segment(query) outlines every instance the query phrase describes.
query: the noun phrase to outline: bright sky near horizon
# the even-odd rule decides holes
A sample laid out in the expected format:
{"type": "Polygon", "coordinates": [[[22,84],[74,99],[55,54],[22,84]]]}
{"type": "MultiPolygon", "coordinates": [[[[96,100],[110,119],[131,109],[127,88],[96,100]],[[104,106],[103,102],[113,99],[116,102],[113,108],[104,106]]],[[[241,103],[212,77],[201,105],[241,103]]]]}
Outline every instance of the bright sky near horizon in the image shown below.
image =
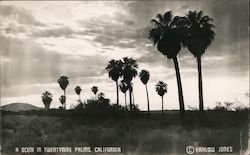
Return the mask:
{"type": "MultiPolygon", "coordinates": [[[[53,101],[50,107],[59,107],[60,103],[58,99],[63,93],[56,80],[62,75],[68,75],[70,83],[66,90],[68,95],[67,109],[76,104],[78,98],[73,89],[79,84],[82,88],[82,96],[84,100],[94,96],[90,89],[94,85],[99,86],[99,92],[103,92],[114,103],[116,99],[116,90],[115,83],[108,76],[104,69],[110,59],[120,59],[127,56],[136,59],[139,65],[139,71],[146,68],[150,73],[150,79],[148,84],[151,109],[161,109],[161,99],[155,91],[155,85],[160,79],[168,84],[168,92],[164,98],[164,109],[179,109],[175,72],[172,60],[166,59],[157,51],[148,38],[148,31],[151,25],[150,20],[158,14],[172,9],[174,15],[184,15],[190,10],[201,10],[214,19],[216,38],[202,58],[204,94],[204,101],[205,107],[214,107],[217,101],[223,102],[227,101],[240,103],[248,106],[250,100],[244,94],[249,91],[249,40],[248,25],[249,21],[248,8],[248,0],[200,1],[166,1],[56,1],[0,1],[0,45],[1,67],[1,105],[17,102],[23,102],[42,107],[41,94],[48,89],[53,95],[53,101]]],[[[184,92],[185,106],[198,107],[198,88],[196,60],[186,49],[182,49],[178,57],[184,92]]],[[[146,110],[146,98],[145,87],[137,77],[134,81],[134,88],[135,102],[141,110],[146,110]]],[[[120,102],[124,103],[124,94],[120,93],[120,102]]]]}

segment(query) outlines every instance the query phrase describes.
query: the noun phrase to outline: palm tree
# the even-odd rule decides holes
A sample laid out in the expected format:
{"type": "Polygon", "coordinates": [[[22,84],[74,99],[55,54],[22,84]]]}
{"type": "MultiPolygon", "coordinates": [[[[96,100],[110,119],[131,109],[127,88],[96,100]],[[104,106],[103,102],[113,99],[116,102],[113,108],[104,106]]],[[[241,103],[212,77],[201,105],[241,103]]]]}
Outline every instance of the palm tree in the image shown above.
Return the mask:
{"type": "Polygon", "coordinates": [[[148,81],[150,77],[150,75],[148,71],[146,70],[142,70],[139,75],[140,79],[145,86],[146,87],[147,101],[148,111],[148,115],[150,113],[149,98],[148,90],[147,85],[148,81]]]}
{"type": "Polygon", "coordinates": [[[62,94],[59,98],[59,100],[62,105],[63,108],[64,103],[65,105],[66,97],[63,95],[62,94]]]}
{"type": "Polygon", "coordinates": [[[125,108],[127,108],[127,98],[126,100],[127,96],[126,94],[128,93],[126,93],[129,88],[128,84],[123,80],[122,80],[119,85],[120,89],[122,92],[123,94],[124,92],[125,104],[125,108]]]}
{"type": "Polygon", "coordinates": [[[118,80],[121,75],[122,68],[122,64],[121,60],[115,60],[113,59],[109,61],[109,63],[105,69],[108,73],[110,78],[114,81],[116,82],[117,100],[117,105],[119,105],[119,89],[118,80]]]}
{"type": "Polygon", "coordinates": [[[98,91],[98,87],[97,86],[93,86],[91,89],[91,91],[95,94],[95,98],[97,98],[97,95],[96,95],[98,91]]]}
{"type": "Polygon", "coordinates": [[[66,76],[62,76],[58,79],[57,83],[58,82],[61,88],[64,92],[65,99],[64,108],[65,110],[66,108],[66,89],[69,83],[68,79],[70,79],[66,76]]]}
{"type": "Polygon", "coordinates": [[[80,96],[81,90],[82,90],[80,86],[76,86],[75,89],[76,94],[79,95],[79,104],[81,101],[81,97],[80,96]]]}
{"type": "Polygon", "coordinates": [[[168,58],[173,60],[175,68],[178,89],[179,103],[181,114],[185,113],[185,108],[184,103],[182,86],[177,55],[181,49],[181,46],[184,45],[184,41],[183,36],[185,31],[183,31],[183,27],[180,23],[182,22],[183,18],[178,16],[173,18],[170,10],[163,15],[159,14],[157,16],[158,20],[156,19],[152,19],[153,24],[154,22],[154,27],[150,30],[149,37],[153,42],[153,44],[157,47],[158,51],[168,58]]]}
{"type": "Polygon", "coordinates": [[[130,110],[132,110],[132,85],[131,81],[136,77],[137,73],[138,64],[137,63],[133,58],[124,57],[123,60],[122,64],[123,62],[122,75],[124,80],[127,84],[129,87],[129,94],[130,106],[130,110]]]}
{"type": "Polygon", "coordinates": [[[53,97],[51,93],[49,91],[45,91],[42,95],[42,100],[45,106],[45,110],[48,111],[50,108],[50,104],[52,101],[52,97],[53,97]]]}
{"type": "Polygon", "coordinates": [[[105,94],[102,92],[101,91],[98,95],[98,99],[99,101],[103,101],[105,98],[105,94]]]}
{"type": "Polygon", "coordinates": [[[157,94],[161,96],[162,100],[162,111],[161,114],[163,118],[163,97],[165,94],[166,92],[167,94],[167,84],[162,81],[159,81],[156,85],[156,92],[159,93],[157,94]]]}
{"type": "Polygon", "coordinates": [[[202,11],[197,12],[195,11],[189,11],[187,15],[186,14],[187,26],[187,32],[186,43],[189,51],[195,56],[197,60],[198,76],[199,96],[199,110],[202,111],[204,110],[203,95],[202,76],[201,57],[205,52],[209,45],[210,46],[215,36],[215,32],[213,31],[214,25],[210,23],[214,20],[213,19],[206,15],[204,16],[202,11]]]}

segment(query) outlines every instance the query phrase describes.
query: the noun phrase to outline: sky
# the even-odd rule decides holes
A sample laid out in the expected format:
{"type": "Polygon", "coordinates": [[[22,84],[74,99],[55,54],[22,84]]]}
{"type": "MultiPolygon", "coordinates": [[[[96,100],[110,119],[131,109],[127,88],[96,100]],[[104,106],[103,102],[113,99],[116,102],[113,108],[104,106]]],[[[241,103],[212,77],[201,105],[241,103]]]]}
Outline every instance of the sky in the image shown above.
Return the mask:
{"type": "MultiPolygon", "coordinates": [[[[248,106],[250,100],[245,95],[249,90],[249,38],[248,27],[249,19],[248,0],[217,0],[204,1],[200,0],[178,1],[159,0],[159,1],[34,1],[0,1],[0,46],[1,68],[1,105],[17,102],[33,104],[39,107],[44,107],[40,95],[45,91],[49,91],[53,94],[52,109],[60,106],[59,98],[63,93],[56,80],[62,75],[69,76],[69,85],[66,90],[67,94],[67,108],[75,107],[78,97],[73,90],[78,84],[82,89],[81,95],[83,100],[95,97],[91,90],[91,86],[98,86],[99,90],[114,103],[116,102],[116,91],[115,82],[108,78],[108,74],[104,70],[109,60],[114,59],[121,59],[125,57],[133,57],[138,63],[139,67],[138,72],[143,69],[150,71],[150,78],[148,85],[151,110],[161,109],[161,99],[155,90],[155,84],[161,80],[168,84],[168,91],[164,98],[164,109],[179,109],[177,86],[173,60],[168,59],[159,53],[148,38],[148,31],[152,26],[151,19],[156,18],[157,14],[172,10],[174,16],[184,16],[190,10],[203,10],[205,15],[212,17],[216,35],[213,42],[202,57],[204,97],[204,108],[214,107],[217,102],[232,102],[248,106]]],[[[187,110],[190,106],[198,108],[198,87],[197,66],[196,59],[183,47],[178,56],[183,87],[185,106],[187,110]]],[[[144,111],[147,107],[145,87],[137,76],[133,81],[134,87],[135,103],[144,111]]],[[[120,102],[124,106],[124,94],[120,93],[120,102]]]]}

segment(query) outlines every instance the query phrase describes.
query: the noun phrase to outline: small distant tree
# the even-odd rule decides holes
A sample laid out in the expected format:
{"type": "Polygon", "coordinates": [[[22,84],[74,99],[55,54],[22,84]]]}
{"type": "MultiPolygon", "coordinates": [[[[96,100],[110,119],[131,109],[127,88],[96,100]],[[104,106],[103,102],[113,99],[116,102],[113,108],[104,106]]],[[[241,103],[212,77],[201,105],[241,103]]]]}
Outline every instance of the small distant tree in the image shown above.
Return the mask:
{"type": "Polygon", "coordinates": [[[63,95],[62,94],[59,98],[59,100],[62,105],[62,106],[59,107],[60,109],[63,108],[64,103],[65,105],[66,97],[63,95]]]}
{"type": "Polygon", "coordinates": [[[80,95],[81,91],[82,90],[80,86],[76,86],[75,89],[76,94],[79,96],[79,104],[81,100],[81,99],[80,95]]]}
{"type": "Polygon", "coordinates": [[[142,70],[139,74],[140,79],[143,84],[145,85],[146,89],[147,99],[148,113],[149,115],[150,111],[149,98],[149,97],[147,85],[148,81],[150,77],[150,75],[148,71],[146,70],[142,70]]]}
{"type": "Polygon", "coordinates": [[[66,76],[62,76],[58,79],[57,83],[58,82],[61,88],[64,92],[65,99],[64,108],[65,110],[66,108],[66,89],[69,83],[69,79],[68,81],[69,78],[66,76]]]}
{"type": "Polygon", "coordinates": [[[98,87],[97,86],[93,86],[91,89],[91,91],[95,94],[95,98],[97,98],[98,87]]]}
{"type": "Polygon", "coordinates": [[[52,97],[53,97],[51,93],[49,91],[45,91],[42,95],[42,100],[45,106],[45,110],[48,111],[50,109],[50,105],[52,101],[52,97]]]}
{"type": "Polygon", "coordinates": [[[105,98],[105,94],[102,92],[101,91],[98,95],[98,100],[103,101],[105,98]]]}
{"type": "Polygon", "coordinates": [[[123,94],[124,92],[125,104],[125,108],[127,108],[127,94],[126,96],[127,93],[126,92],[128,91],[129,87],[127,83],[123,80],[122,80],[119,85],[120,86],[120,90],[121,90],[123,94]]]}
{"type": "Polygon", "coordinates": [[[110,60],[106,68],[105,69],[108,73],[109,76],[112,80],[116,82],[116,86],[117,100],[117,105],[119,105],[119,89],[118,80],[121,75],[122,69],[122,62],[121,60],[117,60],[111,59],[113,60],[110,60]]]}
{"type": "Polygon", "coordinates": [[[159,81],[156,85],[156,92],[157,92],[160,97],[161,95],[162,101],[162,110],[161,114],[163,118],[163,109],[164,111],[163,104],[164,104],[163,101],[163,97],[165,94],[166,92],[167,94],[167,84],[162,81],[159,81]]]}

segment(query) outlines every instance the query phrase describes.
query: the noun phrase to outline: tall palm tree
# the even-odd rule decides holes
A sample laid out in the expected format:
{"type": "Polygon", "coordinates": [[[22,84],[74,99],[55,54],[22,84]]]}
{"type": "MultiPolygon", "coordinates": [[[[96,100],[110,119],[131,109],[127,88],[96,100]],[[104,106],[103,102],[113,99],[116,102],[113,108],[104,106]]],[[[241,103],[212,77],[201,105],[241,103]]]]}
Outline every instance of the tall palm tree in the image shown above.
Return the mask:
{"type": "Polygon", "coordinates": [[[202,111],[204,110],[203,96],[202,75],[201,57],[206,51],[206,50],[211,44],[214,39],[215,35],[215,33],[213,30],[214,26],[212,23],[213,19],[206,15],[204,16],[202,11],[197,12],[195,11],[189,11],[187,15],[186,14],[187,26],[187,32],[186,43],[189,51],[195,56],[197,60],[198,76],[199,96],[199,110],[202,111]]]}
{"type": "Polygon", "coordinates": [[[167,94],[167,84],[162,81],[159,81],[156,85],[156,92],[157,92],[160,97],[161,95],[162,101],[162,110],[161,114],[163,118],[163,109],[164,111],[163,104],[164,104],[163,101],[163,97],[165,94],[166,92],[167,94]]]}
{"type": "Polygon", "coordinates": [[[121,60],[117,60],[111,59],[113,60],[110,60],[106,68],[105,69],[108,73],[109,77],[114,81],[116,82],[117,100],[117,105],[119,105],[119,89],[118,80],[121,75],[122,68],[122,64],[121,60]]]}
{"type": "Polygon", "coordinates": [[[173,18],[172,13],[173,12],[169,11],[164,14],[165,15],[157,14],[158,21],[157,19],[151,19],[152,23],[154,23],[154,27],[150,30],[149,37],[153,42],[153,44],[157,47],[158,51],[168,58],[173,60],[175,68],[178,90],[179,103],[181,114],[185,113],[185,108],[184,103],[182,86],[180,73],[179,68],[179,66],[177,56],[180,50],[181,50],[181,46],[184,45],[184,40],[183,38],[184,34],[183,27],[180,23],[182,22],[183,18],[177,16],[173,18]]]}
{"type": "Polygon", "coordinates": [[[129,94],[130,106],[130,110],[132,110],[132,85],[131,81],[137,76],[137,71],[138,65],[136,61],[132,58],[125,57],[123,58],[123,62],[122,75],[124,80],[127,84],[129,87],[129,94]]]}
{"type": "Polygon", "coordinates": [[[91,89],[91,91],[95,94],[95,98],[97,98],[98,87],[97,86],[93,86],[91,89]]]}
{"type": "Polygon", "coordinates": [[[81,97],[80,96],[81,90],[82,90],[80,86],[76,86],[75,89],[76,94],[79,95],[79,104],[81,101],[81,97]]]}
{"type": "Polygon", "coordinates": [[[121,92],[124,93],[125,103],[125,108],[127,108],[127,95],[126,94],[128,93],[126,93],[129,88],[128,84],[123,80],[122,80],[119,85],[121,92]]]}
{"type": "Polygon", "coordinates": [[[66,89],[69,83],[69,79],[68,81],[69,78],[66,76],[61,76],[57,81],[59,84],[61,88],[64,92],[65,99],[64,108],[65,110],[66,108],[66,89]]]}
{"type": "Polygon", "coordinates": [[[142,70],[139,74],[140,79],[143,84],[144,84],[146,88],[147,101],[148,111],[148,115],[150,112],[149,97],[147,85],[148,81],[150,77],[150,75],[148,71],[146,70],[142,70]]]}
{"type": "Polygon", "coordinates": [[[51,93],[49,91],[45,91],[42,95],[42,100],[45,106],[45,110],[48,111],[50,108],[50,104],[52,101],[52,97],[53,97],[51,93]]]}
{"type": "Polygon", "coordinates": [[[62,94],[59,98],[59,100],[62,105],[63,108],[64,103],[65,105],[66,97],[63,95],[62,94]]]}

